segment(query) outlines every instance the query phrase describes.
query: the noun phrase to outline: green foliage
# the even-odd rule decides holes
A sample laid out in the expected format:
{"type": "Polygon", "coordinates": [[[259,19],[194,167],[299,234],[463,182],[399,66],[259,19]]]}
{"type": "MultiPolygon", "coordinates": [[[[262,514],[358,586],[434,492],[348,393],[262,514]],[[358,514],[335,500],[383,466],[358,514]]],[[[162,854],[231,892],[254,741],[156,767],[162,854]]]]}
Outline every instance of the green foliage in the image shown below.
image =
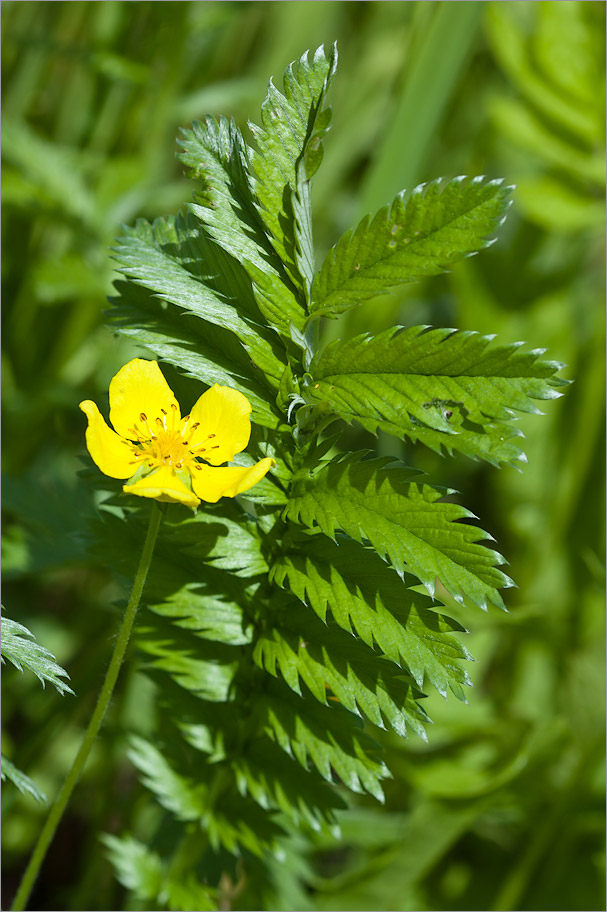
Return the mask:
{"type": "MultiPolygon", "coordinates": [[[[239,387],[254,405],[251,455],[278,455],[278,468],[241,501],[189,513],[170,508],[136,641],[143,663],[125,666],[89,765],[39,878],[31,904],[37,908],[428,909],[600,909],[604,907],[604,583],[604,3],[273,3],[7,3],[3,5],[3,566],[5,598],[69,672],[79,705],[44,691],[35,676],[4,667],[3,750],[51,796],[56,794],[75,753],[117,623],[118,599],[129,591],[146,518],[92,467],[79,474],[84,446],[80,399],[105,400],[109,378],[132,356],[157,357],[184,407],[213,382],[239,387]],[[518,587],[503,594],[510,614],[457,604],[439,584],[433,601],[409,571],[401,577],[371,548],[336,531],[336,540],[287,520],[288,536],[270,524],[291,498],[293,471],[315,472],[339,450],[395,457],[429,476],[409,479],[460,490],[446,499],[471,508],[502,545],[518,587]],[[326,321],[307,321],[311,250],[320,265],[334,241],[405,188],[458,174],[501,176],[517,190],[499,243],[435,276],[408,282],[326,321]],[[251,180],[240,181],[229,147],[213,165],[213,124],[247,127],[265,83],[307,48],[339,39],[340,74],[331,87],[335,124],[312,184],[315,244],[311,244],[307,181],[282,196],[284,238],[274,237],[255,201],[258,191],[279,194],[269,175],[253,194],[252,149],[243,153],[251,180]],[[470,417],[454,399],[415,399],[411,375],[381,394],[367,382],[405,331],[419,347],[433,325],[448,344],[473,330],[502,344],[525,338],[566,362],[574,384],[556,405],[530,399],[547,413],[470,417]],[[429,717],[428,742],[381,729],[328,696],[323,705],[299,679],[302,696],[252,662],[254,643],[275,629],[296,651],[299,619],[329,625],[328,659],[335,664],[335,629],[365,648],[413,679],[429,717]],[[196,117],[202,124],[190,168],[206,226],[189,210],[178,217],[193,225],[191,250],[161,267],[172,271],[203,249],[207,269],[191,268],[195,285],[184,309],[163,299],[172,289],[117,283],[114,306],[121,336],[102,326],[113,270],[107,250],[118,233],[147,239],[159,213],[175,213],[192,192],[174,152],[173,136],[196,117]],[[262,781],[269,809],[262,808],[258,757],[272,758],[265,739],[292,760],[302,781],[309,769],[350,805],[318,830],[277,809],[277,778],[262,781]],[[212,785],[207,818],[181,821],[140,785],[124,749],[133,732],[156,749],[186,786],[212,785]],[[355,337],[385,338],[381,362],[357,376],[326,350],[340,383],[318,375],[324,344],[341,337],[333,352],[341,359],[355,337]],[[259,335],[287,365],[278,382],[253,365],[246,348],[259,335]],[[309,427],[340,412],[341,421],[312,453],[309,427]],[[227,301],[242,332],[254,329],[245,343],[212,316],[227,301]],[[112,835],[118,884],[97,838],[105,830],[112,835]],[[102,502],[95,546],[81,533],[102,502]],[[233,224],[224,240],[245,252],[235,259],[214,237],[233,224]],[[203,164],[216,186],[203,186],[196,174],[203,164]],[[200,296],[209,313],[190,313],[200,296]]],[[[7,908],[44,819],[45,807],[8,785],[3,790],[3,904],[7,908]]],[[[555,374],[531,381],[557,390],[555,374]]],[[[276,80],[286,112],[293,95],[276,80]]],[[[289,795],[290,767],[279,772],[289,795]]],[[[316,100],[323,74],[309,84],[316,100]]]]}
{"type": "MultiPolygon", "coordinates": [[[[2,631],[0,660],[3,664],[6,658],[21,672],[26,668],[34,673],[44,687],[46,682],[51,683],[61,695],[66,692],[73,694],[72,690],[62,678],[69,678],[68,673],[56,663],[53,654],[37,642],[33,634],[23,625],[3,616],[1,622],[2,631]]],[[[47,803],[47,797],[31,779],[2,754],[1,778],[10,780],[22,794],[29,794],[38,802],[47,803]]]]}
{"type": "Polygon", "coordinates": [[[490,237],[500,223],[509,204],[510,187],[504,187],[501,180],[487,182],[481,177],[474,178],[458,177],[445,185],[439,180],[417,187],[409,194],[404,191],[398,195],[392,204],[382,209],[373,218],[365,217],[356,228],[346,233],[329,253],[317,275],[312,292],[311,313],[328,316],[337,315],[366,300],[387,292],[390,287],[425,276],[436,275],[464,256],[474,254],[491,243],[490,237]]]}
{"type": "MultiPolygon", "coordinates": [[[[340,419],[470,455],[497,464],[522,460],[508,425],[516,412],[537,412],[531,400],[555,398],[557,364],[475,334],[417,326],[319,347],[309,325],[323,315],[334,316],[394,285],[436,273],[486,246],[507,209],[509,190],[499,181],[460,178],[398,195],[393,204],[343,237],[314,276],[309,181],[320,163],[322,138],[330,120],[324,99],[337,63],[321,49],[286,68],[283,96],[271,82],[251,148],[233,122],[208,117],[183,133],[181,158],[201,186],[186,214],[127,229],[115,250],[116,265],[127,281],[118,283],[113,315],[117,328],[202,384],[226,382],[252,397],[254,433],[248,459],[270,454],[278,461],[277,473],[237,502],[208,505],[192,518],[177,506],[168,514],[149,581],[149,610],[141,620],[138,641],[148,671],[159,687],[161,720],[158,740],[131,739],[130,758],[160,805],[194,837],[189,858],[212,878],[205,851],[263,855],[284,841],[287,824],[330,832],[344,803],[335,783],[383,799],[382,781],[390,774],[363,726],[426,737],[425,686],[462,698],[470,679],[462,663],[472,657],[457,638],[465,629],[420,592],[420,583],[433,599],[504,608],[499,590],[512,584],[499,567],[504,558],[481,542],[491,537],[469,521],[474,515],[452,499],[453,491],[411,479],[418,473],[389,458],[365,459],[363,452],[329,454],[340,437],[334,426],[340,419]]],[[[118,858],[120,842],[109,840],[121,881],[140,895],[163,903],[157,883],[167,862],[129,840],[124,858],[118,858]]],[[[117,564],[123,566],[133,523],[143,510],[131,507],[104,518],[96,533],[117,564]]]]}
{"type": "Polygon", "coordinates": [[[514,418],[514,411],[538,412],[530,399],[549,399],[561,395],[553,388],[565,382],[553,376],[562,365],[538,360],[543,351],[520,353],[520,342],[509,346],[490,346],[491,338],[474,333],[416,327],[385,331],[376,338],[366,334],[343,343],[335,342],[314,358],[305,395],[309,402],[327,402],[332,410],[346,421],[356,420],[366,429],[375,433],[378,429],[395,436],[407,435],[413,441],[420,440],[440,453],[443,446],[450,454],[454,449],[496,465],[526,461],[525,454],[510,441],[521,433],[504,421],[514,418]]]}
{"type": "Polygon", "coordinates": [[[518,99],[501,94],[492,99],[491,113],[496,125],[507,141],[535,153],[539,167],[525,170],[517,180],[519,202],[532,221],[561,231],[601,225],[604,221],[603,201],[605,184],[604,153],[604,100],[605,94],[604,45],[600,35],[604,27],[604,4],[569,3],[543,3],[529,35],[530,10],[506,9],[499,4],[492,4],[488,22],[489,38],[500,65],[520,89],[523,98],[518,99]]]}
{"type": "Polygon", "coordinates": [[[20,672],[24,667],[35,673],[44,688],[47,681],[53,685],[61,695],[66,692],[74,693],[62,678],[69,678],[67,672],[55,662],[54,656],[44,647],[39,644],[32,633],[24,626],[3,616],[1,624],[2,628],[2,640],[1,647],[2,663],[6,657],[20,672]]]}
{"type": "Polygon", "coordinates": [[[22,794],[30,794],[37,802],[44,803],[48,802],[46,796],[30,778],[20,770],[6,757],[2,753],[1,764],[1,770],[0,775],[3,782],[6,779],[10,780],[22,794]]]}

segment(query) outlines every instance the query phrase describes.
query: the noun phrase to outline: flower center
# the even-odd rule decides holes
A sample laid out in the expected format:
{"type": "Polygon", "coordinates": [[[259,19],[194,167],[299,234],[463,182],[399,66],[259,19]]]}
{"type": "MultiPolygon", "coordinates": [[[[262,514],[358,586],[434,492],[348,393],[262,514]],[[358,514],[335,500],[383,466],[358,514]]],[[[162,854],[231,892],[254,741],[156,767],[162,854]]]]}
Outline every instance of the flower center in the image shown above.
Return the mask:
{"type": "Polygon", "coordinates": [[[123,441],[131,448],[133,455],[133,464],[146,464],[150,468],[170,465],[173,469],[186,468],[191,471],[196,467],[198,458],[204,459],[204,453],[209,449],[217,449],[218,445],[212,444],[216,434],[210,434],[202,440],[193,442],[199,422],[190,425],[190,415],[179,421],[176,412],[176,407],[172,406],[173,411],[169,414],[163,408],[160,416],[151,421],[145,413],[140,413],[139,419],[129,431],[131,439],[123,441]]]}

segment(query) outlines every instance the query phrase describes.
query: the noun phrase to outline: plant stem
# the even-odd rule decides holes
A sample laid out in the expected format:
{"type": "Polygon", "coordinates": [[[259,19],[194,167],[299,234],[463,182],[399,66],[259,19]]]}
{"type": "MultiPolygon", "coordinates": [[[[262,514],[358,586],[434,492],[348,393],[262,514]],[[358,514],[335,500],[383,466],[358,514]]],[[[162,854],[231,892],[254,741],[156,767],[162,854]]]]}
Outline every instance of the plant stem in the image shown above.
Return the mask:
{"type": "Polygon", "coordinates": [[[49,846],[85,764],[101,725],[115,686],[125,654],[139,603],[150,565],[162,515],[161,509],[153,502],[147,534],[133,587],[103,685],[83,740],[77,755],[42,830],[11,907],[12,912],[20,912],[24,909],[49,846]]]}

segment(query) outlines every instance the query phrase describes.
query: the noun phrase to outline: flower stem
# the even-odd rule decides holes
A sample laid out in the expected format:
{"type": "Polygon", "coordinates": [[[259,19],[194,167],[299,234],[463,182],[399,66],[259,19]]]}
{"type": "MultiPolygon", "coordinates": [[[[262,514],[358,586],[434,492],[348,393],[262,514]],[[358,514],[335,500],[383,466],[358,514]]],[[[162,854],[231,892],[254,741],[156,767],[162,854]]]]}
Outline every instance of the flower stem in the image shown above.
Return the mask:
{"type": "Polygon", "coordinates": [[[103,685],[83,740],[72,766],[67,775],[60,792],[50,811],[23,877],[11,908],[12,912],[21,912],[25,907],[46,853],[82,771],[101,725],[115,686],[128,644],[130,635],[151,561],[162,515],[161,509],[153,502],[147,534],[133,587],[103,685]]]}

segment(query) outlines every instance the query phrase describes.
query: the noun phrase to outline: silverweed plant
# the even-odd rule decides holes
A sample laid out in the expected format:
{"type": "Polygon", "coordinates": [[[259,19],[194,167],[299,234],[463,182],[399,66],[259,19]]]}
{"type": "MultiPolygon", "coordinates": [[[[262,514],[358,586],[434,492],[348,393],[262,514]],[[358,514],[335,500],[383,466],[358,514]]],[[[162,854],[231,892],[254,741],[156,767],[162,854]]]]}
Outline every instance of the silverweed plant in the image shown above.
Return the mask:
{"type": "Polygon", "coordinates": [[[197,185],[193,200],[180,215],[127,227],[113,253],[121,273],[110,313],[115,329],[164,363],[182,400],[196,403],[184,420],[156,363],[137,359],[126,366],[128,391],[115,378],[110,429],[92,401],[81,404],[89,419],[88,447],[99,469],[127,484],[109,490],[95,530],[98,553],[123,576],[130,573],[149,520],[146,546],[128,608],[131,625],[143,590],[135,637],[145,671],[155,684],[154,712],[146,736],[131,735],[128,755],[153,798],[150,813],[129,831],[102,837],[120,881],[146,908],[229,909],[240,894],[262,909],[277,864],[287,856],[296,871],[292,844],[308,828],[334,830],[348,790],[384,800],[382,782],[391,775],[372,733],[379,728],[426,739],[425,688],[464,700],[469,654],[462,641],[463,627],[446,613],[451,600],[485,610],[505,607],[500,591],[513,583],[500,567],[505,562],[451,488],[439,488],[397,460],[342,448],[343,429],[350,424],[424,445],[437,452],[520,468],[525,461],[515,415],[539,411],[534,401],[559,397],[559,364],[518,343],[499,345],[492,336],[415,324],[321,345],[320,324],[415,278],[436,275],[490,245],[507,212],[512,188],[485,176],[437,180],[406,192],[346,233],[315,268],[309,183],[320,165],[331,113],[325,99],[337,66],[337,52],[322,47],[286,68],[282,92],[271,82],[249,145],[234,121],[208,116],[182,132],[179,157],[197,185]]]}

